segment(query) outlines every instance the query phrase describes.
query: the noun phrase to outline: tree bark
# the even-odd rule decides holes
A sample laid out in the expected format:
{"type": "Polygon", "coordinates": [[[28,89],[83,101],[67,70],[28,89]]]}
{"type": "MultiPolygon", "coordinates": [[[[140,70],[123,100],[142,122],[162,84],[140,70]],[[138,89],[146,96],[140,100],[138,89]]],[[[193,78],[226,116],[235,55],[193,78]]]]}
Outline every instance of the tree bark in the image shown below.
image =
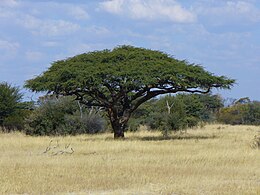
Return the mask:
{"type": "Polygon", "coordinates": [[[114,138],[117,139],[124,138],[124,133],[126,125],[126,124],[119,123],[121,122],[118,120],[116,120],[112,122],[111,123],[113,130],[114,134],[114,138]]]}
{"type": "Polygon", "coordinates": [[[108,112],[111,124],[114,134],[114,138],[117,139],[124,138],[124,133],[127,126],[127,123],[129,119],[131,114],[127,111],[126,110],[122,112],[113,111],[111,108],[108,112]],[[119,113],[123,113],[124,114],[119,114],[119,113]]]}
{"type": "Polygon", "coordinates": [[[114,139],[121,139],[119,138],[123,139],[124,137],[124,129],[120,128],[121,129],[114,130],[114,139]]]}

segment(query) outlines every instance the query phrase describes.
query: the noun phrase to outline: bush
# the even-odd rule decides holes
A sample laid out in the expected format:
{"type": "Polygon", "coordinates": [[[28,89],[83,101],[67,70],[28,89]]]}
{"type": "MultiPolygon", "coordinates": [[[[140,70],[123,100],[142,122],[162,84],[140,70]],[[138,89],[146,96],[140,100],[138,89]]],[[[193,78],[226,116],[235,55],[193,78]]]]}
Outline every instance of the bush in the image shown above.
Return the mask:
{"type": "Polygon", "coordinates": [[[127,130],[132,131],[137,131],[139,127],[142,123],[140,119],[134,118],[130,118],[128,122],[127,130]]]}
{"type": "Polygon", "coordinates": [[[72,115],[65,115],[65,119],[64,124],[61,128],[62,128],[62,130],[68,134],[74,135],[79,134],[86,134],[84,133],[93,134],[103,132],[105,129],[106,123],[105,121],[99,114],[95,113],[84,113],[81,118],[81,116],[79,112],[77,112],[72,115]]]}
{"type": "Polygon", "coordinates": [[[200,126],[204,123],[198,118],[193,116],[190,116],[186,118],[187,127],[190,128],[197,127],[199,124],[200,126]]]}
{"type": "Polygon", "coordinates": [[[241,124],[244,125],[260,125],[260,102],[254,101],[253,102],[239,103],[237,103],[229,107],[228,107],[221,109],[218,115],[218,121],[226,124],[237,125],[241,124]]]}
{"type": "Polygon", "coordinates": [[[65,135],[72,134],[72,135],[84,133],[95,133],[103,131],[105,126],[105,121],[100,115],[96,113],[90,112],[86,109],[83,109],[83,114],[81,115],[78,110],[79,110],[78,106],[76,101],[75,101],[70,97],[62,97],[57,99],[53,97],[47,97],[49,98],[42,99],[39,104],[39,107],[33,111],[31,115],[27,118],[25,133],[31,135],[65,135]]]}
{"type": "Polygon", "coordinates": [[[25,126],[25,121],[27,116],[28,117],[30,115],[31,111],[29,110],[17,110],[17,111],[13,113],[4,119],[3,124],[4,129],[9,132],[9,131],[14,130],[19,130],[19,131],[23,130],[25,126]]]}
{"type": "Polygon", "coordinates": [[[217,95],[213,95],[207,94],[208,95],[188,94],[178,94],[174,96],[167,95],[158,99],[154,99],[145,103],[139,107],[132,117],[129,122],[129,130],[136,130],[139,125],[145,125],[153,129],[158,129],[162,130],[163,134],[167,135],[169,131],[174,131],[183,130],[189,128],[195,127],[205,122],[211,122],[215,120],[216,114],[223,105],[221,97],[217,95]]]}
{"type": "Polygon", "coordinates": [[[248,111],[245,117],[245,119],[244,119],[246,124],[256,125],[260,125],[260,102],[256,101],[254,101],[248,104],[248,111]]]}
{"type": "Polygon", "coordinates": [[[187,113],[185,109],[185,105],[183,100],[176,97],[173,103],[172,112],[168,114],[167,113],[165,117],[166,119],[166,123],[164,128],[162,129],[168,128],[175,131],[186,129],[188,125],[187,122],[187,113]]]}

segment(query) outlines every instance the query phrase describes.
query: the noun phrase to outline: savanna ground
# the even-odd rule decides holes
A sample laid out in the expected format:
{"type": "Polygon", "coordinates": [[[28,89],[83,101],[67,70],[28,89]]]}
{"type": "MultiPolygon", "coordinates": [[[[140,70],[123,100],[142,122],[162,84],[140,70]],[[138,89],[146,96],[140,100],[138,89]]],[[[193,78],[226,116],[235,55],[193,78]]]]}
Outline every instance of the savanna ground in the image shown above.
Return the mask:
{"type": "Polygon", "coordinates": [[[0,134],[0,194],[101,194],[105,195],[112,194],[228,194],[260,194],[260,150],[254,148],[254,136],[259,134],[260,127],[245,126],[208,125],[201,129],[189,130],[184,134],[173,134],[169,139],[163,140],[160,132],[153,132],[143,131],[135,133],[126,133],[126,140],[113,140],[112,134],[88,135],[57,137],[32,137],[19,133],[0,134]]]}

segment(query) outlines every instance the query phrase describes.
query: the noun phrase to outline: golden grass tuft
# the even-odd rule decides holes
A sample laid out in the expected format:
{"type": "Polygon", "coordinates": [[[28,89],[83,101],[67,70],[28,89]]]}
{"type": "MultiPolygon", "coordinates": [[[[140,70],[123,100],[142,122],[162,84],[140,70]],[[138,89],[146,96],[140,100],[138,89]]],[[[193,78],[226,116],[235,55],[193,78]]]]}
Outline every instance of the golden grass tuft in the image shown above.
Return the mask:
{"type": "Polygon", "coordinates": [[[126,133],[126,140],[113,140],[112,134],[88,135],[57,137],[32,137],[19,133],[0,134],[0,194],[107,194],[209,194],[260,194],[260,153],[259,149],[252,148],[252,142],[259,133],[260,127],[244,126],[209,125],[201,129],[188,130],[186,134],[174,134],[167,139],[163,138],[159,132],[142,131],[135,133],[126,133]]]}

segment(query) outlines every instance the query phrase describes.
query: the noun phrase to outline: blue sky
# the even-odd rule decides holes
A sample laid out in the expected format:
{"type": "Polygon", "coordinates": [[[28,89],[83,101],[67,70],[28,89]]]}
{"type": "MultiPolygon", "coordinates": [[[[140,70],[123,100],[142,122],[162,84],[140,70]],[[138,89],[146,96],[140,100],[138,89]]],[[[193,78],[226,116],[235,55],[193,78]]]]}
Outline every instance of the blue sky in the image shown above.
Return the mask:
{"type": "MultiPolygon", "coordinates": [[[[116,46],[125,44],[163,51],[172,55],[178,59],[185,59],[193,63],[199,64],[217,75],[224,75],[237,80],[237,84],[230,90],[213,91],[223,96],[232,98],[249,97],[253,100],[260,100],[260,1],[256,0],[136,0],[0,0],[0,82],[6,81],[14,85],[22,87],[25,81],[41,73],[49,67],[52,62],[86,52],[96,50],[111,49],[116,46]]],[[[26,98],[31,97],[31,93],[24,91],[26,98]]]]}

